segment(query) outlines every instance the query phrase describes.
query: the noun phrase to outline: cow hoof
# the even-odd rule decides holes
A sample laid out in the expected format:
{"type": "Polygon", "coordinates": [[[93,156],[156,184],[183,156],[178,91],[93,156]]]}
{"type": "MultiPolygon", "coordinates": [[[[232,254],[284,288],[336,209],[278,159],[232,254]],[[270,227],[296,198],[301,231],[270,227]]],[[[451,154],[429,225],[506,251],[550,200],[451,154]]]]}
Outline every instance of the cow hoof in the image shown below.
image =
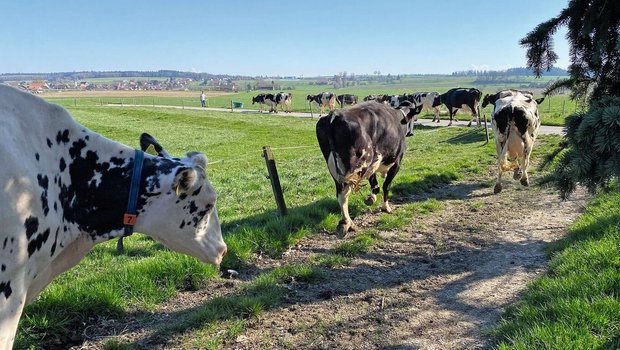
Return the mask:
{"type": "Polygon", "coordinates": [[[519,169],[515,169],[513,174],[513,178],[514,180],[518,180],[522,178],[522,174],[523,174],[521,170],[519,169]]]}
{"type": "Polygon", "coordinates": [[[371,194],[372,195],[369,195],[365,198],[364,203],[369,206],[375,203],[376,199],[376,196],[371,194]]]}
{"type": "Polygon", "coordinates": [[[452,126],[452,122],[451,120],[447,126],[452,126]]]}
{"type": "Polygon", "coordinates": [[[522,185],[527,187],[528,185],[529,187],[529,180],[526,178],[521,178],[520,182],[522,185]]]}
{"type": "Polygon", "coordinates": [[[413,136],[413,133],[408,133],[404,136],[409,137],[413,136]]]}
{"type": "Polygon", "coordinates": [[[345,238],[347,234],[353,227],[353,226],[352,222],[340,221],[337,228],[337,234],[338,238],[345,238]]]}
{"type": "Polygon", "coordinates": [[[472,123],[471,121],[470,121],[467,126],[467,127],[471,127],[472,123]]]}
{"type": "Polygon", "coordinates": [[[382,205],[380,209],[381,209],[381,211],[388,213],[392,213],[392,209],[389,204],[385,204],[383,205],[382,205]]]}
{"type": "Polygon", "coordinates": [[[494,194],[497,194],[501,192],[502,191],[502,187],[501,183],[497,183],[494,188],[494,194]]]}

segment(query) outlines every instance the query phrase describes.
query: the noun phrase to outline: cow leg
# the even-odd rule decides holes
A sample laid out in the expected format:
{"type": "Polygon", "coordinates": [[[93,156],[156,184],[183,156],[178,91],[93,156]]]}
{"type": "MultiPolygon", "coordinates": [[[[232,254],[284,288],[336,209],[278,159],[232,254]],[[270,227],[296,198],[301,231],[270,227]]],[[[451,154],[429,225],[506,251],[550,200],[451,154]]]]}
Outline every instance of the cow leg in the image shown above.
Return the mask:
{"type": "Polygon", "coordinates": [[[371,187],[371,192],[366,198],[363,202],[367,205],[371,205],[374,204],[376,200],[376,196],[380,191],[380,189],[376,178],[376,174],[373,174],[369,179],[369,183],[371,187]]]}
{"type": "Polygon", "coordinates": [[[501,192],[502,190],[501,177],[504,170],[504,165],[505,165],[508,148],[508,138],[510,134],[510,126],[508,126],[506,134],[507,135],[505,141],[500,143],[496,143],[496,149],[498,153],[498,176],[496,184],[494,188],[494,193],[497,194],[501,192]]]}
{"type": "MultiPolygon", "coordinates": [[[[17,286],[14,284],[8,286],[13,288],[6,289],[0,296],[0,308],[2,312],[0,315],[0,349],[4,350],[8,350],[12,349],[20,317],[26,302],[26,291],[21,290],[21,286],[17,286]],[[11,290],[9,291],[7,297],[7,290],[11,290]]],[[[17,280],[13,279],[13,283],[17,280]]]]}
{"type": "Polygon", "coordinates": [[[383,189],[383,202],[381,206],[381,210],[391,214],[392,210],[391,207],[388,202],[389,198],[389,190],[391,183],[395,176],[398,172],[400,168],[400,161],[397,161],[388,171],[382,187],[383,189]]]}
{"type": "Polygon", "coordinates": [[[433,122],[435,122],[439,123],[440,121],[439,112],[440,114],[439,108],[435,107],[433,107],[433,111],[435,116],[434,117],[433,122]]]}
{"type": "Polygon", "coordinates": [[[522,176],[520,182],[523,186],[529,186],[529,180],[527,172],[527,169],[529,165],[529,158],[531,154],[533,147],[534,140],[527,135],[526,134],[523,138],[524,144],[524,153],[522,169],[522,176]]]}
{"type": "Polygon", "coordinates": [[[448,126],[451,126],[453,122],[453,118],[456,113],[456,111],[453,111],[452,107],[450,107],[448,108],[449,112],[450,120],[448,126]]]}
{"type": "Polygon", "coordinates": [[[339,223],[337,229],[337,234],[339,238],[344,238],[349,231],[356,231],[356,227],[350,217],[348,209],[348,197],[351,192],[351,187],[347,184],[343,185],[337,183],[337,196],[339,204],[341,208],[342,218],[339,223]]]}

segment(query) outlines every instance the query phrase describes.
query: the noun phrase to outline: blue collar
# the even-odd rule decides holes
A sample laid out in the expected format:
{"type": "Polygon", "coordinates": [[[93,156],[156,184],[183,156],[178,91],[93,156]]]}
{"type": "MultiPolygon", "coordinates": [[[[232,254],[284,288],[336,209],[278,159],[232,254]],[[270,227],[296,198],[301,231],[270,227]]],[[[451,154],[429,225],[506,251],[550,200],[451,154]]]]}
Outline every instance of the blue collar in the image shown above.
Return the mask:
{"type": "Polygon", "coordinates": [[[135,225],[137,217],[137,204],[140,187],[141,176],[142,168],[143,168],[144,152],[140,150],[136,149],[135,154],[133,170],[129,193],[129,197],[126,212],[123,219],[124,227],[124,233],[123,237],[131,235],[133,232],[133,226],[135,225]]]}

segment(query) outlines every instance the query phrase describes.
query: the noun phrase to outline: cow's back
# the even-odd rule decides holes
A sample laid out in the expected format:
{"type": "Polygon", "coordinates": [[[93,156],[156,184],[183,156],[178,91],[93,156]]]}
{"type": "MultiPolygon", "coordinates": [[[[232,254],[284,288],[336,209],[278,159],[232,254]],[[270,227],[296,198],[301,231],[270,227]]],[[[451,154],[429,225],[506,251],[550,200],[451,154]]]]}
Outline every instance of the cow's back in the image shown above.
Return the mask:
{"type": "Polygon", "coordinates": [[[367,102],[353,106],[347,110],[342,109],[332,112],[318,121],[316,127],[317,137],[322,153],[327,161],[331,152],[336,153],[342,162],[346,170],[355,169],[365,162],[370,163],[379,154],[384,158],[394,158],[405,147],[404,134],[400,122],[403,116],[401,112],[385,105],[374,102],[367,102]]]}

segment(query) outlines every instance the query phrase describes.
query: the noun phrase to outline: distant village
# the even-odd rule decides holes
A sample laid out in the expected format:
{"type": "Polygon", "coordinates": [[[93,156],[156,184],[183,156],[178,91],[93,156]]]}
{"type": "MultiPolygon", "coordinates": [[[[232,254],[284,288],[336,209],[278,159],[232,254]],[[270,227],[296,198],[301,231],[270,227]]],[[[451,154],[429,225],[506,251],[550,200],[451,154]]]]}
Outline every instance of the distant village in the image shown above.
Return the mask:
{"type": "Polygon", "coordinates": [[[54,91],[138,91],[142,90],[147,91],[160,90],[183,91],[205,89],[221,91],[237,92],[237,85],[230,79],[207,79],[201,82],[196,82],[191,78],[181,78],[153,79],[145,78],[143,79],[121,79],[108,82],[95,82],[86,80],[78,81],[52,81],[44,80],[22,81],[8,81],[4,83],[6,84],[35,94],[54,91]]]}

